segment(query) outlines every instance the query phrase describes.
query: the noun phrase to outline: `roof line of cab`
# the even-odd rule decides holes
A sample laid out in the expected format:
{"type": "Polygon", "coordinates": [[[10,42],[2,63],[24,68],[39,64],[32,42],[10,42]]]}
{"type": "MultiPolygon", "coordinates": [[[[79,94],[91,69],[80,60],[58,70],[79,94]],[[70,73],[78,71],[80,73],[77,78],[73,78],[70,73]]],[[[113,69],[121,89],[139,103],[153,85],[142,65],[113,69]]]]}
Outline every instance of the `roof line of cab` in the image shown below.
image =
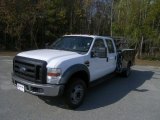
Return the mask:
{"type": "Polygon", "coordinates": [[[94,35],[82,34],[70,34],[68,35],[63,35],[66,36],[77,36],[90,37],[94,38],[98,37],[111,39],[113,38],[109,36],[102,36],[94,35]]]}

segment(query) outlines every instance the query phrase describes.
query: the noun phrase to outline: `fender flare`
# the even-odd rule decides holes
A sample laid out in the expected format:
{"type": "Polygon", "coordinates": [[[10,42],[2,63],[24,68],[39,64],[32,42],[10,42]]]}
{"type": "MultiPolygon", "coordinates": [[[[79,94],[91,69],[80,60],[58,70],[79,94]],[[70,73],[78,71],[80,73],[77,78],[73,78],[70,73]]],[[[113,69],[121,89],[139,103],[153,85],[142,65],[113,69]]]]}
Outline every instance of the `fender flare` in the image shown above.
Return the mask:
{"type": "Polygon", "coordinates": [[[88,67],[82,64],[77,64],[75,65],[74,65],[68,68],[63,74],[59,82],[59,84],[66,84],[69,80],[72,75],[77,72],[83,71],[87,73],[88,77],[88,80],[90,80],[90,76],[89,69],[87,68],[88,67]]]}

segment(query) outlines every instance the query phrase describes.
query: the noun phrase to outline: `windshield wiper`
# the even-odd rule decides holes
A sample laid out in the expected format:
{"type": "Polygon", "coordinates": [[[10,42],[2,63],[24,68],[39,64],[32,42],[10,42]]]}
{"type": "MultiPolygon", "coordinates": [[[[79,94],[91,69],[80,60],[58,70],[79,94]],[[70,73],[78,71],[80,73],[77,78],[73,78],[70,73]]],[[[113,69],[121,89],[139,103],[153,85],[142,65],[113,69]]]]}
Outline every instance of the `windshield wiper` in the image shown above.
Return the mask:
{"type": "Polygon", "coordinates": [[[78,52],[87,52],[87,50],[79,50],[66,48],[58,48],[54,47],[50,49],[61,50],[67,51],[78,52]]]}

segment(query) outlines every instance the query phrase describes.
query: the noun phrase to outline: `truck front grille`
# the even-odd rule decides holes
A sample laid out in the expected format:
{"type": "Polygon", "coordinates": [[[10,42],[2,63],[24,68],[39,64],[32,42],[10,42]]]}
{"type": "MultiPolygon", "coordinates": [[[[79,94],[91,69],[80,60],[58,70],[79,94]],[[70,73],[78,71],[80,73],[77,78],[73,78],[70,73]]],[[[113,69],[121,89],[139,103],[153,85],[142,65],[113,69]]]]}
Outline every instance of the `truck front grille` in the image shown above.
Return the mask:
{"type": "Polygon", "coordinates": [[[46,83],[46,76],[47,72],[46,67],[47,63],[44,61],[28,58],[17,56],[16,56],[13,61],[13,68],[14,74],[18,76],[19,77],[32,82],[39,83],[46,83]]]}

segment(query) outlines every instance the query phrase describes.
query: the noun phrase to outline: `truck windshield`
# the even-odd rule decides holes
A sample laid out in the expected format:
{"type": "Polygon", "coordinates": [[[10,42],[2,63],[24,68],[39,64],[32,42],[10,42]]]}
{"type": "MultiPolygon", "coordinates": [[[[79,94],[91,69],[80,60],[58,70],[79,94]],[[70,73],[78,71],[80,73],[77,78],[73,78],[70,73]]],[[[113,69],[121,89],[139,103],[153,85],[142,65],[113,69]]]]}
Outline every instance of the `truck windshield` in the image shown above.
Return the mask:
{"type": "Polygon", "coordinates": [[[89,49],[92,43],[93,39],[92,37],[75,36],[65,36],[61,38],[60,38],[53,43],[50,47],[52,49],[63,50],[77,52],[84,52],[84,53],[88,52],[89,49]]]}

